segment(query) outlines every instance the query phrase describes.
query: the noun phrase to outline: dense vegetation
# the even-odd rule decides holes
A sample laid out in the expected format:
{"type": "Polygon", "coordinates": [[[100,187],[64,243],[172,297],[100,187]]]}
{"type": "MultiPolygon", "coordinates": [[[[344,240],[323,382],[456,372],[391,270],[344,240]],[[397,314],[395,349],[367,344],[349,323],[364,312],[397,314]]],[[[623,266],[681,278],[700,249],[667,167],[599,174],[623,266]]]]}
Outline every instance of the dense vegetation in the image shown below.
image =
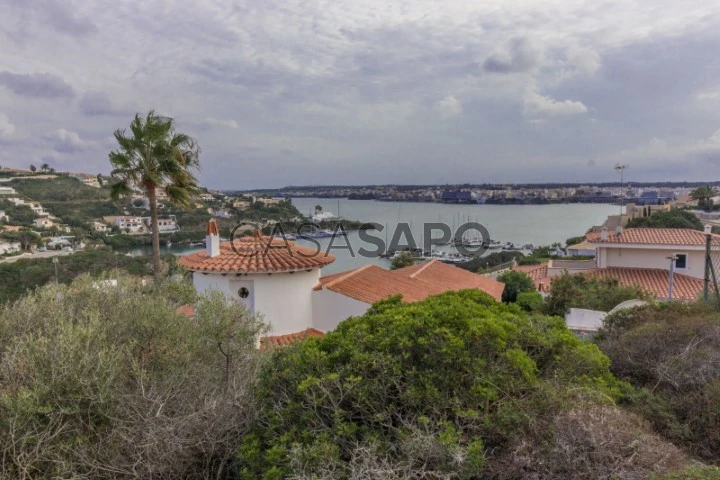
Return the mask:
{"type": "Polygon", "coordinates": [[[449,293],[408,305],[395,298],[376,304],[364,316],[348,319],[331,333],[276,352],[261,373],[259,391],[260,410],[251,434],[243,438],[235,471],[241,479],[381,479],[646,478],[652,473],[679,467],[685,463],[683,454],[648,431],[648,426],[636,416],[620,409],[611,401],[628,388],[610,376],[608,359],[593,345],[581,341],[566,329],[561,318],[523,314],[517,307],[494,302],[488,295],[475,291],[449,293]]]}
{"type": "Polygon", "coordinates": [[[498,276],[497,280],[505,284],[505,287],[502,294],[502,301],[507,303],[510,302],[516,302],[519,294],[523,293],[534,292],[535,290],[535,286],[533,280],[525,273],[517,271],[508,271],[498,276]]]}
{"type": "Polygon", "coordinates": [[[650,295],[639,287],[622,285],[616,279],[608,278],[602,279],[585,275],[573,275],[567,273],[552,279],[550,295],[545,300],[543,310],[546,314],[563,316],[572,308],[582,308],[607,312],[624,301],[634,299],[650,299],[650,295]]]}
{"type": "Polygon", "coordinates": [[[191,320],[175,312],[178,304],[195,301],[192,286],[176,283],[163,284],[154,291],[131,279],[123,279],[113,288],[86,277],[69,286],[48,286],[10,306],[0,308],[0,479],[107,478],[220,479],[253,417],[253,383],[260,358],[255,346],[264,326],[244,310],[220,297],[202,297],[196,300],[196,316],[191,320]]]}
{"type": "MultiPolygon", "coordinates": [[[[57,257],[57,278],[60,283],[69,283],[78,276],[86,272],[97,277],[112,271],[126,272],[134,276],[152,276],[152,269],[148,257],[130,257],[102,249],[88,249],[68,255],[57,257]]],[[[13,262],[0,263],[0,304],[16,300],[31,290],[55,280],[55,266],[52,258],[34,258],[32,259],[19,259],[13,262]]],[[[176,260],[174,256],[165,256],[164,261],[164,273],[175,268],[176,260]]]]}
{"type": "Polygon", "coordinates": [[[639,389],[628,399],[632,408],[647,418],[659,433],[708,461],[720,463],[720,319],[717,310],[701,303],[689,304],[675,302],[655,304],[618,312],[608,317],[597,338],[598,345],[612,360],[611,370],[618,376],[631,382],[639,389]]]}
{"type": "Polygon", "coordinates": [[[634,219],[628,222],[627,228],[677,228],[686,229],[703,230],[703,225],[699,218],[690,211],[675,209],[665,212],[661,212],[655,213],[649,216],[634,219]]]}

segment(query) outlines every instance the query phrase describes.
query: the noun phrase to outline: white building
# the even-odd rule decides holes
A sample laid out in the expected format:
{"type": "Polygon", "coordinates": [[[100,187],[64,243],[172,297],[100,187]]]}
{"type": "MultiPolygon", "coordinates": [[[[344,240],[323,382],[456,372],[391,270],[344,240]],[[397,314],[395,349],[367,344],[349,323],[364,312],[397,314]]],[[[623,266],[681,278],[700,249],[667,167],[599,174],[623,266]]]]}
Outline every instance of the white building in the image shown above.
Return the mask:
{"type": "Polygon", "coordinates": [[[101,222],[96,222],[96,221],[91,223],[91,228],[93,231],[103,233],[108,231],[109,229],[107,225],[101,222]]]}
{"type": "MultiPolygon", "coordinates": [[[[180,228],[177,222],[175,215],[167,215],[163,216],[158,216],[158,229],[160,233],[169,233],[176,232],[180,230],[180,228]]],[[[152,217],[142,217],[149,231],[152,231],[152,217]]]]}
{"type": "Polygon", "coordinates": [[[120,216],[115,218],[114,224],[123,232],[137,233],[143,231],[145,228],[142,217],[128,216],[120,216]]]}
{"type": "Polygon", "coordinates": [[[10,187],[0,186],[0,196],[9,195],[15,195],[16,193],[16,191],[12,188],[10,187]]]}
{"type": "Polygon", "coordinates": [[[0,210],[0,222],[9,222],[10,220],[9,216],[8,216],[4,210],[0,210]]]}
{"type": "Polygon", "coordinates": [[[499,301],[504,287],[502,283],[435,260],[402,269],[391,271],[372,265],[349,271],[321,277],[320,269],[334,261],[334,256],[280,239],[255,235],[220,244],[216,222],[212,219],[208,226],[205,251],[181,257],[178,263],[193,272],[193,284],[199,292],[216,290],[241,303],[253,314],[261,314],[271,326],[271,336],[304,335],[309,331],[328,331],[334,329],[343,320],[351,316],[364,314],[373,303],[393,295],[402,295],[403,301],[412,302],[451,290],[480,289],[499,301]]]}
{"type": "Polygon", "coordinates": [[[50,218],[46,217],[40,217],[33,220],[33,224],[38,228],[42,228],[44,229],[51,228],[55,225],[54,223],[50,218]]]}
{"type": "Polygon", "coordinates": [[[84,184],[84,185],[95,188],[100,188],[101,186],[98,180],[97,176],[89,174],[79,173],[81,174],[75,174],[71,176],[84,184]]]}
{"type": "Polygon", "coordinates": [[[21,247],[19,242],[11,242],[0,240],[0,255],[19,252],[21,247]]]}

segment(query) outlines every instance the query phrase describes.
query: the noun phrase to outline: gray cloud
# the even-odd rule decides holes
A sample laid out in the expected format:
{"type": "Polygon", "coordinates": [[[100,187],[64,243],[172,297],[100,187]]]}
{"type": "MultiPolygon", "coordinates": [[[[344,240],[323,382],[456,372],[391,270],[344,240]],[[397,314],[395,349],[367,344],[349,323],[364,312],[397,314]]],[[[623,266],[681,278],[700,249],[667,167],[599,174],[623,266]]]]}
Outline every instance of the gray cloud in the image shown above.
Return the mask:
{"type": "Polygon", "coordinates": [[[123,109],[115,106],[107,94],[100,92],[88,92],[81,97],[78,105],[81,112],[82,113],[89,116],[106,115],[112,116],[127,115],[131,112],[129,109],[123,109]]]}
{"type": "Polygon", "coordinates": [[[60,77],[49,73],[27,74],[18,74],[7,71],[0,71],[0,85],[3,85],[18,95],[41,98],[74,97],[74,89],[60,77]]]}
{"type": "Polygon", "coordinates": [[[60,153],[74,153],[83,151],[88,147],[89,143],[80,138],[79,134],[75,132],[66,130],[61,128],[54,131],[45,136],[46,139],[51,142],[53,150],[60,153]]]}
{"type": "Polygon", "coordinates": [[[493,73],[520,73],[530,71],[538,66],[542,59],[542,49],[532,44],[532,42],[526,38],[515,38],[510,41],[508,46],[505,50],[493,53],[483,62],[483,68],[486,72],[493,73]]]}

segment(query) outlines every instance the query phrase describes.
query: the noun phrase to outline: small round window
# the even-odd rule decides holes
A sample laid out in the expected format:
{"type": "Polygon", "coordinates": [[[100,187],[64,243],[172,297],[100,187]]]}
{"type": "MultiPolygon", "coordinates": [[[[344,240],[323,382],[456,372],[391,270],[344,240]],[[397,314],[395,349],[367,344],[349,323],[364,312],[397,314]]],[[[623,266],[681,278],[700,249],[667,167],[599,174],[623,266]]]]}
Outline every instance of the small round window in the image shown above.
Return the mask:
{"type": "Polygon", "coordinates": [[[250,291],[245,287],[243,287],[238,290],[238,294],[240,298],[244,299],[249,297],[250,293],[250,291]]]}

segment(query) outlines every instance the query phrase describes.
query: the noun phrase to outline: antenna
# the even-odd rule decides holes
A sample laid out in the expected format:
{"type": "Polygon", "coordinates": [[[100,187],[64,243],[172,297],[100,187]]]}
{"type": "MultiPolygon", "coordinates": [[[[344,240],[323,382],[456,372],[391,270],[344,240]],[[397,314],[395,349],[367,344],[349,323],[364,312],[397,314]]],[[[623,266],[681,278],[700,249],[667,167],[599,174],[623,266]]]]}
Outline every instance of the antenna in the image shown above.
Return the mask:
{"type": "MultiPolygon", "coordinates": [[[[630,166],[618,163],[617,162],[614,168],[620,175],[620,186],[621,190],[620,197],[620,215],[622,218],[624,199],[623,178],[624,170],[630,166]]],[[[619,222],[622,222],[621,217],[619,222]]]]}

